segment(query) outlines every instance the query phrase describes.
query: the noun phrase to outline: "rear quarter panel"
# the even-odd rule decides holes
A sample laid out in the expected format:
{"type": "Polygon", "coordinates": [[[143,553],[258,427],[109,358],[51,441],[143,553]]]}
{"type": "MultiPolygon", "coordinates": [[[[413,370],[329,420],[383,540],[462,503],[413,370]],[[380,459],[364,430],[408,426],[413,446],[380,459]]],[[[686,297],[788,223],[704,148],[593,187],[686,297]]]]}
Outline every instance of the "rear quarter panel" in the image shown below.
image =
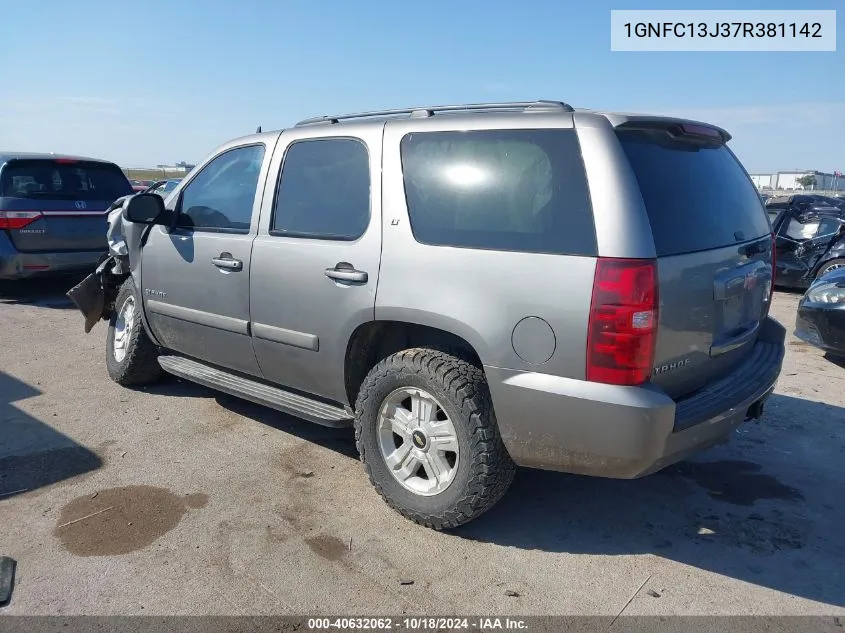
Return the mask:
{"type": "Polygon", "coordinates": [[[440,116],[424,121],[391,121],[385,127],[383,178],[383,251],[375,314],[376,320],[393,320],[430,326],[458,335],[472,345],[484,365],[548,373],[583,379],[585,371],[587,321],[596,259],[589,257],[537,254],[427,245],[416,241],[410,224],[405,194],[400,151],[401,138],[409,132],[481,129],[552,128],[572,128],[572,116],[538,114],[515,121],[513,117],[487,116],[450,121],[440,116]],[[548,361],[537,364],[528,363],[518,356],[511,345],[515,325],[527,317],[541,317],[551,326],[554,334],[548,361]]]}

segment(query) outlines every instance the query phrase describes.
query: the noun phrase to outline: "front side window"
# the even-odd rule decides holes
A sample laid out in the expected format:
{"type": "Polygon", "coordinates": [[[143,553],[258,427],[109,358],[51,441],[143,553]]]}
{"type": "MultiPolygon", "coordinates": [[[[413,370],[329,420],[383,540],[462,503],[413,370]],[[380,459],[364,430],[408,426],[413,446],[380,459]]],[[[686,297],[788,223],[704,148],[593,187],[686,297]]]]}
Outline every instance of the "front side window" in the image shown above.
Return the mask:
{"type": "Polygon", "coordinates": [[[369,157],[366,146],[358,140],[346,138],[327,138],[296,141],[287,149],[279,181],[271,229],[273,235],[322,239],[355,240],[365,233],[370,217],[370,180],[369,157]]]}
{"type": "Polygon", "coordinates": [[[551,129],[547,130],[495,130],[410,133],[401,140],[401,155],[406,197],[413,235],[417,241],[430,245],[497,250],[595,256],[597,247],[591,206],[579,144],[574,130],[551,129]]]}
{"type": "Polygon", "coordinates": [[[813,239],[831,238],[836,235],[837,235],[843,222],[839,218],[828,217],[826,218],[822,218],[813,239]]]}
{"type": "Polygon", "coordinates": [[[178,225],[187,228],[244,232],[249,231],[260,171],[264,156],[265,148],[263,143],[229,150],[212,159],[184,189],[181,198],[178,225]]]}

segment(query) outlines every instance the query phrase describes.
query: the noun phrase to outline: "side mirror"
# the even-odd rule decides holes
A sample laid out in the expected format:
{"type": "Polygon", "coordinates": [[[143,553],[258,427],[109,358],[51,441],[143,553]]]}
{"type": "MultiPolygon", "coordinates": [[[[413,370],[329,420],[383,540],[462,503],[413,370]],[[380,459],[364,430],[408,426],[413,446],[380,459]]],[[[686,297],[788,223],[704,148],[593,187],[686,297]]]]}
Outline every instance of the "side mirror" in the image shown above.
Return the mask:
{"type": "Polygon", "coordinates": [[[140,193],[129,198],[123,208],[123,218],[127,221],[135,223],[151,225],[154,224],[164,224],[165,216],[165,209],[163,200],[159,195],[152,193],[140,193]]]}

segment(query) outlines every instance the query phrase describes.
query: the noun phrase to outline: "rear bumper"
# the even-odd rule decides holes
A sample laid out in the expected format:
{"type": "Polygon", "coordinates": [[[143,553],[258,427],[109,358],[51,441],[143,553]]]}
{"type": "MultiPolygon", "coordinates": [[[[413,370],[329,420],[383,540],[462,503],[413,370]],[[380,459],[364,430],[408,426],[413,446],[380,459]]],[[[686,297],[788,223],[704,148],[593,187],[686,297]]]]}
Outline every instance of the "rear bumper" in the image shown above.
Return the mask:
{"type": "Polygon", "coordinates": [[[516,463],[523,466],[613,478],[635,478],[654,472],[722,441],[745,420],[759,416],[764,402],[774,389],[783,362],[785,329],[773,320],[767,319],[752,353],[726,377],[686,399],[676,402],[654,385],[631,387],[607,385],[543,374],[485,367],[499,427],[506,447],[516,463]]]}
{"type": "Polygon", "coordinates": [[[832,354],[845,356],[845,305],[833,306],[829,305],[825,306],[809,303],[803,298],[799,305],[796,318],[796,327],[794,333],[796,337],[816,347],[832,354]]]}
{"type": "Polygon", "coordinates": [[[48,253],[22,253],[17,251],[5,233],[0,230],[0,279],[11,280],[43,275],[69,274],[93,271],[105,254],[107,250],[72,252],[48,253]]]}

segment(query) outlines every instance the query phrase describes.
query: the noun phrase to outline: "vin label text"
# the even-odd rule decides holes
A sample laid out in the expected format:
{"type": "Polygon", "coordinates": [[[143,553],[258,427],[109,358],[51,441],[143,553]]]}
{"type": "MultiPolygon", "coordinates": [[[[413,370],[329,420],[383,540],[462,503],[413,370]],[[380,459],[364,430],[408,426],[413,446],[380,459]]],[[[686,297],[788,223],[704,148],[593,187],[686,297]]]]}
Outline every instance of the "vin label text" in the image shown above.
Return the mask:
{"type": "Polygon", "coordinates": [[[611,51],[784,51],[788,52],[809,51],[826,52],[836,51],[836,10],[611,10],[611,51]]]}

